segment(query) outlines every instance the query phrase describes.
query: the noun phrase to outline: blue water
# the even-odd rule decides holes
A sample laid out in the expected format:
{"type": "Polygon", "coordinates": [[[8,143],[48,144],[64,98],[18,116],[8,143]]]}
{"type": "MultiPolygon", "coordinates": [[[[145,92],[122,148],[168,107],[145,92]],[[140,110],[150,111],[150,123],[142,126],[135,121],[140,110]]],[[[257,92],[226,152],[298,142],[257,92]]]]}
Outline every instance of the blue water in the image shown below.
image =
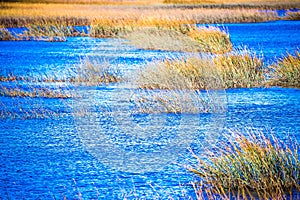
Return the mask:
{"type": "MultiPolygon", "coordinates": [[[[225,110],[220,113],[194,114],[140,114],[135,112],[135,107],[129,99],[139,95],[125,83],[98,86],[71,88],[84,96],[78,99],[66,99],[20,98],[0,97],[0,111],[6,114],[0,118],[0,199],[67,199],[155,199],[165,199],[170,198],[181,199],[196,198],[190,182],[196,179],[180,165],[193,162],[190,152],[185,148],[190,147],[202,156],[204,149],[223,140],[229,129],[246,131],[250,129],[274,134],[284,141],[289,142],[288,136],[300,142],[300,89],[279,88],[233,89],[218,92],[225,110]],[[40,117],[52,111],[58,115],[54,117],[40,117]]],[[[128,75],[151,61],[171,56],[171,52],[140,50],[126,44],[125,40],[85,38],[68,38],[67,42],[57,43],[26,41],[12,42],[8,41],[0,42],[0,76],[11,74],[23,76],[34,76],[42,74],[54,74],[59,76],[73,68],[87,56],[118,68],[128,75]]],[[[291,52],[299,46],[299,21],[290,22],[280,21],[275,22],[252,24],[222,24],[229,32],[235,46],[246,45],[258,53],[263,52],[267,62],[273,62],[274,57],[280,57],[286,51],[291,52]]],[[[68,87],[63,83],[59,83],[58,87],[68,87]]]]}
{"type": "Polygon", "coordinates": [[[287,52],[293,54],[295,53],[295,50],[299,50],[300,26],[300,21],[271,21],[273,22],[251,23],[243,23],[214,25],[228,32],[230,36],[232,42],[235,48],[240,48],[244,49],[245,47],[251,51],[255,51],[258,56],[263,58],[267,64],[272,63],[277,59],[283,57],[287,52]]]}

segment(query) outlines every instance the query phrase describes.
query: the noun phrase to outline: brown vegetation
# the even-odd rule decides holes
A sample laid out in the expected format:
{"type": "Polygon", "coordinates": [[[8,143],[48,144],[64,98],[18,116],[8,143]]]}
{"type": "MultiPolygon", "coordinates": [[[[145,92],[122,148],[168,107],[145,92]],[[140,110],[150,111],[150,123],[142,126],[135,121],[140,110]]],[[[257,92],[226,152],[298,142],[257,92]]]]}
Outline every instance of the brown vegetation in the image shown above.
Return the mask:
{"type": "Polygon", "coordinates": [[[16,3],[1,3],[0,18],[0,26],[5,27],[19,27],[23,26],[38,25],[72,26],[77,25],[96,25],[112,27],[122,27],[127,26],[132,27],[147,27],[151,26],[160,27],[172,26],[180,24],[211,23],[242,22],[253,22],[273,20],[279,18],[275,12],[261,12],[256,9],[246,9],[236,8],[232,9],[214,8],[195,8],[155,6],[116,6],[100,5],[78,4],[38,4],[16,3]]]}

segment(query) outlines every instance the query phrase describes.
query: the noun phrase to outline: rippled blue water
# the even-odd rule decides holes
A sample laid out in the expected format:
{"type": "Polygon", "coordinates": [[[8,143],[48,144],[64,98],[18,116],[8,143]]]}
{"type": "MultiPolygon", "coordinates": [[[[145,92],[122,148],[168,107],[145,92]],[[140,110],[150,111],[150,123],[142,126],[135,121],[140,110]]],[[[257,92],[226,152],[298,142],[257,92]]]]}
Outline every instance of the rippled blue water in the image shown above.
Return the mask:
{"type": "MultiPolygon", "coordinates": [[[[221,140],[226,129],[254,129],[276,134],[282,140],[286,140],[288,135],[292,135],[296,140],[300,141],[300,90],[283,88],[233,89],[222,91],[221,96],[226,109],[225,113],[190,115],[176,115],[160,114],[142,115],[134,113],[132,105],[128,100],[133,94],[126,84],[110,84],[96,87],[83,87],[78,90],[84,93],[84,98],[64,100],[56,99],[35,99],[0,97],[1,110],[23,112],[25,119],[6,117],[0,119],[0,199],[63,199],[64,195],[70,199],[108,199],[141,198],[148,199],[159,198],[164,199],[171,197],[180,199],[195,198],[193,190],[189,184],[194,178],[181,166],[175,163],[187,164],[192,157],[185,147],[190,146],[201,155],[204,147],[221,140]],[[54,118],[26,118],[26,111],[31,109],[50,108],[60,115],[54,118]]],[[[35,42],[31,41],[17,42],[0,42],[0,76],[9,74],[33,76],[37,74],[63,74],[67,70],[72,68],[87,56],[92,56],[119,68],[124,72],[130,73],[150,61],[170,56],[170,52],[140,50],[128,45],[124,40],[84,38],[68,38],[67,42],[61,43],[35,42]]],[[[221,26],[227,27],[235,47],[243,44],[258,52],[262,51],[269,62],[275,57],[279,57],[286,51],[291,52],[300,45],[299,21],[292,22],[280,21],[275,22],[252,24],[226,24],[221,26]]]]}
{"type": "Polygon", "coordinates": [[[256,54],[264,58],[267,63],[272,63],[277,58],[284,56],[288,52],[294,54],[295,50],[299,49],[300,27],[300,21],[271,21],[273,22],[253,23],[247,23],[227,24],[215,25],[223,29],[225,29],[229,34],[233,43],[236,48],[242,48],[246,47],[251,50],[256,52],[256,54]]]}

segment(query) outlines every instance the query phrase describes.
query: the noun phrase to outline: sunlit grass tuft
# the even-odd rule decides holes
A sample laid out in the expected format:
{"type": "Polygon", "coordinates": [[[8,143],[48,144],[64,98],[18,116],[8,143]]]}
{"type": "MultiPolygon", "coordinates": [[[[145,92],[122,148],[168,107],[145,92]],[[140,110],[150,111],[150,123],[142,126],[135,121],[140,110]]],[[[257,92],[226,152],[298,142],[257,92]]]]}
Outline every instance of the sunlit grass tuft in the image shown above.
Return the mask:
{"type": "Polygon", "coordinates": [[[225,142],[214,149],[215,152],[211,152],[204,158],[193,154],[198,162],[197,166],[188,168],[192,172],[200,178],[195,184],[198,199],[286,199],[295,197],[300,191],[300,167],[298,143],[294,141],[292,145],[288,146],[274,137],[268,137],[260,133],[243,134],[239,133],[235,135],[234,140],[230,140],[225,142]]]}
{"type": "Polygon", "coordinates": [[[293,87],[300,88],[300,52],[296,51],[294,56],[288,53],[287,56],[286,56],[281,59],[275,64],[271,66],[270,65],[270,70],[268,74],[269,74],[270,78],[268,82],[268,84],[275,86],[289,87],[293,87]]]}
{"type": "Polygon", "coordinates": [[[202,52],[217,53],[217,54],[230,52],[232,49],[232,44],[230,40],[230,36],[226,32],[219,29],[220,28],[209,26],[211,27],[204,27],[196,28],[189,30],[186,34],[197,41],[199,44],[202,52]]]}
{"type": "Polygon", "coordinates": [[[265,72],[262,59],[258,57],[254,54],[247,50],[245,51],[236,51],[231,54],[225,55],[219,55],[213,59],[217,69],[219,75],[225,88],[242,88],[261,87],[265,80],[265,72]]]}

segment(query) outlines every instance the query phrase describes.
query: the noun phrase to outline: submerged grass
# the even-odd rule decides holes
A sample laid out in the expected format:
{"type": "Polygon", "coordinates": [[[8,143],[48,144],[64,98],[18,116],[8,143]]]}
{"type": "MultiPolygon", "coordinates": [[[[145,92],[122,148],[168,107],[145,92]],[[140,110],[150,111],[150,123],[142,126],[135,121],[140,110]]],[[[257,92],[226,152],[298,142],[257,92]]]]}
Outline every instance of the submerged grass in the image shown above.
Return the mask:
{"type": "Polygon", "coordinates": [[[291,87],[293,87],[300,88],[300,52],[296,50],[295,55],[293,55],[289,54],[281,59],[277,61],[277,63],[269,67],[269,71],[268,76],[269,74],[270,78],[267,84],[274,86],[291,87]]]}
{"type": "Polygon", "coordinates": [[[21,88],[14,88],[6,87],[2,86],[0,89],[0,96],[11,97],[21,97],[40,98],[59,98],[61,99],[72,98],[75,96],[69,91],[62,91],[61,89],[41,88],[31,88],[28,90],[21,88]]]}
{"type": "Polygon", "coordinates": [[[64,83],[78,85],[84,85],[93,86],[98,85],[118,82],[122,80],[121,74],[119,70],[114,67],[111,67],[109,63],[105,61],[102,61],[86,57],[86,58],[82,60],[80,64],[74,66],[72,70],[65,72],[65,76],[59,76],[47,74],[40,74],[33,77],[25,76],[19,76],[11,74],[4,76],[0,76],[0,82],[12,82],[19,83],[17,82],[30,83],[64,83]]]}
{"type": "Polygon", "coordinates": [[[211,152],[207,158],[201,158],[194,154],[198,162],[197,166],[187,168],[200,178],[199,182],[195,183],[198,199],[288,199],[296,199],[300,191],[300,167],[298,143],[294,142],[291,146],[286,145],[274,137],[269,138],[261,133],[243,134],[239,133],[235,135],[234,139],[214,148],[218,155],[213,157],[216,153],[211,152]]]}
{"type": "Polygon", "coordinates": [[[89,86],[96,85],[100,85],[104,83],[113,83],[121,81],[121,75],[118,69],[111,67],[109,63],[105,61],[93,60],[87,57],[82,61],[80,65],[76,67],[74,73],[68,81],[74,83],[78,84],[91,85],[89,86]]]}

